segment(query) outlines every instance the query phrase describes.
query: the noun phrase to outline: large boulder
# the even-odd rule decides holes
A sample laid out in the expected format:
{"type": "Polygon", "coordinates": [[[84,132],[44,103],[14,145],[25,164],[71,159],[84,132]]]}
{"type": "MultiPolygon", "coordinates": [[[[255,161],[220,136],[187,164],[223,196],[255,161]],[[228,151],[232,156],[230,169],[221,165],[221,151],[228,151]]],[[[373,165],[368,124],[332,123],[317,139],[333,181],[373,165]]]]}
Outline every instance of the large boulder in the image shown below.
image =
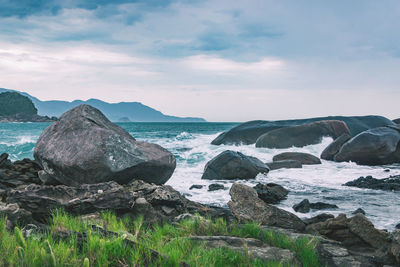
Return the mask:
{"type": "Polygon", "coordinates": [[[379,127],[361,133],[351,139],[343,145],[338,153],[334,156],[334,160],[339,162],[348,161],[356,162],[357,164],[366,165],[379,165],[390,164],[400,162],[400,148],[399,144],[400,140],[400,131],[394,127],[379,127]]]}
{"type": "Polygon", "coordinates": [[[113,180],[123,185],[134,179],[138,179],[157,184],[163,184],[171,177],[176,165],[176,160],[170,152],[158,145],[154,144],[136,141],[130,134],[120,127],[112,123],[98,110],[88,105],[80,105],[62,115],[59,120],[44,130],[37,143],[34,152],[34,157],[47,173],[65,185],[76,186],[82,184],[94,184],[113,180]]]}
{"type": "Polygon", "coordinates": [[[337,138],[330,144],[325,148],[321,154],[321,159],[329,160],[333,160],[335,155],[339,152],[341,147],[349,140],[351,139],[351,135],[350,135],[346,133],[337,138]]]}
{"type": "Polygon", "coordinates": [[[280,128],[305,124],[316,121],[331,120],[336,120],[343,121],[348,127],[352,136],[354,136],[368,129],[390,125],[394,125],[394,122],[382,116],[353,116],[349,117],[341,116],[330,116],[326,117],[292,120],[270,121],[265,121],[259,120],[246,122],[234,127],[230,130],[222,133],[210,143],[214,145],[229,144],[241,145],[239,144],[253,144],[262,135],[270,131],[280,128]]]}
{"type": "Polygon", "coordinates": [[[301,232],[305,227],[305,223],[295,215],[291,213],[266,203],[259,198],[256,190],[243,184],[234,183],[230,190],[231,201],[227,203],[234,216],[241,222],[253,221],[270,226],[275,226],[288,229],[293,229],[301,232]]]}
{"type": "Polygon", "coordinates": [[[276,162],[286,160],[295,160],[299,162],[304,165],[310,165],[317,164],[321,164],[321,162],[319,158],[313,155],[307,153],[299,152],[283,152],[273,157],[273,162],[276,162]]]}
{"type": "Polygon", "coordinates": [[[349,130],[345,123],[341,121],[332,120],[323,121],[313,122],[301,125],[281,128],[270,131],[262,135],[257,139],[256,143],[256,147],[277,148],[301,147],[309,145],[316,144],[320,143],[323,137],[327,136],[335,139],[344,134],[350,134],[349,130]]]}
{"type": "Polygon", "coordinates": [[[203,175],[202,174],[202,179],[215,180],[228,179],[226,180],[241,179],[252,179],[256,177],[259,173],[268,173],[269,171],[268,167],[262,162],[256,158],[248,156],[238,152],[228,150],[221,153],[206,164],[203,175]]]}

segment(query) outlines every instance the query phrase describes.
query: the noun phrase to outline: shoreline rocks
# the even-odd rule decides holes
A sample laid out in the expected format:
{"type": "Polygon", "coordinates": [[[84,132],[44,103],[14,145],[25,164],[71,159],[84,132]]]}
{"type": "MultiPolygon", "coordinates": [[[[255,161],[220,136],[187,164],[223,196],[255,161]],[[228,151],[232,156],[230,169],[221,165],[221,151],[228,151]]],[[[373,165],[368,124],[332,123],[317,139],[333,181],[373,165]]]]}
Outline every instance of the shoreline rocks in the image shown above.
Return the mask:
{"type": "Polygon", "coordinates": [[[115,181],[121,184],[126,184],[135,179],[139,179],[156,184],[163,184],[170,178],[176,166],[176,159],[170,152],[158,145],[137,141],[127,132],[120,127],[112,123],[98,110],[88,105],[80,105],[62,115],[59,120],[44,130],[37,143],[34,150],[34,156],[45,172],[53,177],[63,184],[73,186],[78,186],[82,184],[93,184],[111,181],[115,181]]]}
{"type": "Polygon", "coordinates": [[[400,191],[400,175],[396,175],[398,176],[390,176],[389,178],[379,179],[374,178],[371,176],[361,177],[355,180],[345,183],[344,186],[348,186],[361,188],[370,189],[382,190],[391,191],[400,191]]]}
{"type": "Polygon", "coordinates": [[[281,201],[286,199],[289,192],[288,190],[281,186],[277,184],[273,183],[264,184],[258,183],[257,185],[253,187],[256,191],[259,198],[268,204],[277,204],[281,201]]]}
{"type": "Polygon", "coordinates": [[[335,139],[344,134],[351,134],[347,126],[344,122],[340,121],[332,120],[313,122],[301,125],[281,128],[270,131],[260,136],[256,141],[255,147],[276,148],[303,147],[309,145],[316,144],[320,143],[323,137],[327,136],[331,137],[335,139]]]}
{"type": "Polygon", "coordinates": [[[334,141],[325,148],[321,154],[320,158],[325,160],[329,160],[333,161],[334,160],[334,156],[339,153],[340,149],[345,143],[351,139],[351,135],[347,134],[344,134],[342,135],[334,140],[334,141]]]}
{"type": "Polygon", "coordinates": [[[276,161],[265,163],[271,171],[274,170],[285,168],[302,168],[302,163],[296,160],[279,160],[277,161],[276,161]]]}
{"type": "Polygon", "coordinates": [[[299,162],[304,165],[308,165],[321,164],[321,162],[319,158],[313,155],[307,153],[297,152],[285,152],[274,156],[273,158],[273,162],[276,162],[286,160],[295,160],[299,162]]]}
{"type": "Polygon", "coordinates": [[[204,172],[201,179],[214,180],[223,180],[246,179],[252,179],[256,177],[259,173],[269,173],[269,168],[265,164],[258,159],[253,157],[247,156],[239,152],[232,151],[230,150],[226,150],[218,155],[207,163],[204,169],[204,172]]]}

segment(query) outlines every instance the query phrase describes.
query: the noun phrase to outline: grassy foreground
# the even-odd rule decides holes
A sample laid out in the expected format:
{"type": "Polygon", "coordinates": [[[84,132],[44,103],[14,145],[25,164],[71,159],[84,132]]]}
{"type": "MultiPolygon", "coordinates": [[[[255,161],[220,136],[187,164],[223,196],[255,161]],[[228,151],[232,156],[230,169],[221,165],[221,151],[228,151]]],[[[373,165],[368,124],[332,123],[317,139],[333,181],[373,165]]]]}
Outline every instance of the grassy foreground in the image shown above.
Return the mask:
{"type": "Polygon", "coordinates": [[[319,266],[318,257],[315,251],[316,241],[305,238],[301,238],[294,240],[284,235],[269,231],[263,231],[260,226],[254,223],[250,223],[243,225],[228,224],[222,219],[211,221],[200,217],[184,220],[174,225],[166,223],[161,225],[143,225],[141,218],[132,221],[128,218],[118,218],[110,212],[103,212],[98,219],[85,219],[71,216],[59,210],[54,212],[49,222],[50,228],[44,233],[31,235],[25,239],[17,226],[11,233],[6,228],[6,218],[0,218],[0,266],[159,266],[182,266],[183,262],[193,266],[287,266],[272,262],[267,263],[252,259],[246,252],[240,253],[224,248],[207,248],[204,244],[191,241],[186,237],[200,235],[224,235],[257,238],[269,245],[288,249],[294,252],[305,267],[319,266]],[[110,231],[117,232],[119,236],[106,236],[92,228],[93,223],[110,231]],[[71,233],[67,237],[61,240],[54,237],[54,233],[60,231],[71,233]],[[156,250],[167,257],[154,257],[150,249],[156,250]],[[83,243],[78,240],[79,233],[84,233],[86,239],[83,243]],[[135,246],[127,246],[125,240],[134,241],[135,246]]]}

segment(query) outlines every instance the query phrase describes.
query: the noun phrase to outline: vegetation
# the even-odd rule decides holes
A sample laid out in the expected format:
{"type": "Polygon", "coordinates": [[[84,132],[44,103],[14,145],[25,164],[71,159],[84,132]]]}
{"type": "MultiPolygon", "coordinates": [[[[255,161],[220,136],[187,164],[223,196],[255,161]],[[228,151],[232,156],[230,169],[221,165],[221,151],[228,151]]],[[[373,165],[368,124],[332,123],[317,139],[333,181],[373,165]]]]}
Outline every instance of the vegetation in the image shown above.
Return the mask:
{"type": "Polygon", "coordinates": [[[257,238],[270,245],[289,249],[295,252],[305,267],[319,266],[315,248],[317,241],[304,238],[294,240],[286,236],[270,231],[263,231],[259,225],[252,223],[244,225],[228,224],[223,220],[210,221],[198,216],[194,219],[184,220],[175,225],[166,223],[161,225],[151,225],[145,226],[140,218],[132,221],[128,217],[119,219],[113,214],[109,212],[101,213],[100,218],[94,219],[83,219],[79,217],[73,217],[62,211],[58,210],[53,213],[48,231],[40,234],[35,232],[25,239],[17,226],[13,232],[6,230],[6,218],[0,218],[0,266],[142,266],[182,266],[183,262],[193,266],[286,266],[274,262],[266,263],[250,257],[245,253],[240,253],[224,248],[207,248],[201,243],[192,241],[186,237],[197,235],[225,235],[257,238]],[[92,224],[100,225],[104,229],[118,233],[114,236],[107,236],[98,231],[93,230],[92,224]],[[71,233],[65,239],[57,239],[54,234],[60,231],[71,233]],[[166,257],[154,256],[154,249],[166,257]],[[85,242],[80,242],[79,237],[85,233],[85,242]],[[127,239],[135,246],[127,246],[127,239]]]}
{"type": "Polygon", "coordinates": [[[27,97],[15,92],[5,92],[0,94],[0,116],[10,116],[18,114],[33,116],[31,115],[37,115],[37,110],[32,101],[27,97]]]}

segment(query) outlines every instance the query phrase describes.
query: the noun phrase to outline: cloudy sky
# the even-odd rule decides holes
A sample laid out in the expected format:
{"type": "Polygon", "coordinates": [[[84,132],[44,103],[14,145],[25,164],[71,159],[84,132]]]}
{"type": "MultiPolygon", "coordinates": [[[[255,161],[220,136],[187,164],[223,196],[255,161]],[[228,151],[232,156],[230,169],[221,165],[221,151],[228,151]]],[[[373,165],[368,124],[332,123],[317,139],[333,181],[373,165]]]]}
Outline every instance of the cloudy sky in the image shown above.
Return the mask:
{"type": "Polygon", "coordinates": [[[398,0],[307,1],[297,0],[287,1],[249,0],[243,1],[131,0],[0,0],[0,87],[25,91],[43,100],[58,99],[67,100],[97,98],[111,102],[138,101],[171,115],[203,117],[210,121],[242,121],[254,119],[278,119],[333,115],[355,115],[378,114],[394,119],[400,116],[400,4],[398,0]]]}

